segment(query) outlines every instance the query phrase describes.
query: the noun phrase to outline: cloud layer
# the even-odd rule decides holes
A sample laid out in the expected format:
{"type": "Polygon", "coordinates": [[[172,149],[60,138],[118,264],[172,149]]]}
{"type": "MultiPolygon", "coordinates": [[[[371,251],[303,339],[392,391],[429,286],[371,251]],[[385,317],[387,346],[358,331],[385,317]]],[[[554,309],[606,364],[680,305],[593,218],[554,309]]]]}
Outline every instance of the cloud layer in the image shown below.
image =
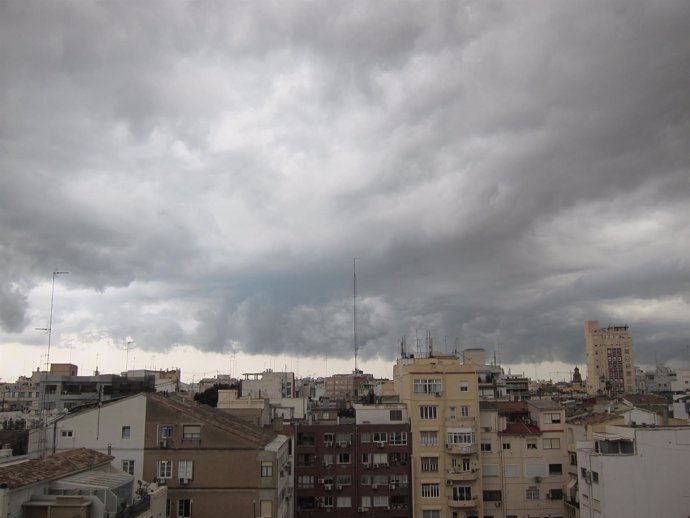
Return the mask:
{"type": "Polygon", "coordinates": [[[59,280],[55,330],[84,337],[135,338],[139,347],[154,351],[187,344],[204,351],[346,358],[352,355],[352,257],[357,257],[360,354],[366,358],[393,358],[404,334],[410,343],[430,329],[439,348],[500,347],[502,359],[515,363],[544,360],[583,361],[582,320],[630,323],[640,361],[681,358],[688,343],[690,196],[689,5],[684,1],[576,3],[445,2],[399,3],[222,2],[71,3],[0,3],[0,239],[0,342],[43,343],[33,329],[47,323],[53,268],[71,272],[59,280]]]}

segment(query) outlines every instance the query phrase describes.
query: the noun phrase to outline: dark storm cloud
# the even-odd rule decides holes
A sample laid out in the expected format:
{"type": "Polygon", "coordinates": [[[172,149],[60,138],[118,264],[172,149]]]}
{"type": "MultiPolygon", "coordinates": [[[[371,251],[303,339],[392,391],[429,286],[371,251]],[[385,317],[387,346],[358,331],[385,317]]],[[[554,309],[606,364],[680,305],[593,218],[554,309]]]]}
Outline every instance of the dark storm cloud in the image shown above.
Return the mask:
{"type": "Polygon", "coordinates": [[[183,344],[210,351],[349,357],[353,349],[351,257],[360,256],[359,345],[362,358],[392,358],[403,334],[410,344],[431,329],[437,348],[483,347],[500,350],[503,361],[583,360],[582,320],[594,318],[629,322],[642,359],[649,361],[649,350],[663,348],[666,359],[677,358],[686,337],[684,310],[688,310],[689,118],[690,41],[686,35],[690,9],[685,2],[612,3],[349,3],[342,5],[297,2],[211,3],[3,3],[0,7],[0,164],[3,186],[0,192],[0,326],[4,340],[35,341],[26,330],[46,317],[30,296],[45,288],[54,267],[66,270],[62,329],[86,337],[109,337],[117,344],[135,335],[138,347],[160,350],[183,344]]]}

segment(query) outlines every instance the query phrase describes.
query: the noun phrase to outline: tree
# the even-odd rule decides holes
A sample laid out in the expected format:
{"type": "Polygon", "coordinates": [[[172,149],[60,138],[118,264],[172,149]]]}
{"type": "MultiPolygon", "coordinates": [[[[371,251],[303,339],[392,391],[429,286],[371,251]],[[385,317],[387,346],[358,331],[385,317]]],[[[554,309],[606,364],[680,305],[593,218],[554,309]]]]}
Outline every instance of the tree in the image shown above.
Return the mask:
{"type": "Polygon", "coordinates": [[[194,400],[199,403],[208,405],[213,407],[217,407],[218,401],[218,390],[235,389],[239,390],[239,384],[235,384],[231,385],[227,384],[214,384],[213,386],[200,393],[194,394],[194,400]]]}

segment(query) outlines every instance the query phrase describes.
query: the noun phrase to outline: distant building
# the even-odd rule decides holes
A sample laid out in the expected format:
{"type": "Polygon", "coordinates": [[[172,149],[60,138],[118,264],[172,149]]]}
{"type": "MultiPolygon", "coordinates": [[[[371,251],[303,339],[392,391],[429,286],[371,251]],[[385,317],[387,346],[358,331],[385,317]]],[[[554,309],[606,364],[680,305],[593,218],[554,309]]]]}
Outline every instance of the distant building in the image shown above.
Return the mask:
{"type": "Polygon", "coordinates": [[[398,403],[391,404],[354,405],[354,417],[342,417],[332,420],[300,423],[296,425],[295,468],[295,517],[321,517],[329,513],[334,517],[375,516],[385,516],[393,518],[412,516],[411,511],[412,500],[410,463],[411,439],[409,422],[405,405],[398,403]]]}
{"type": "Polygon", "coordinates": [[[548,399],[526,401],[480,401],[481,415],[481,468],[483,488],[484,515],[517,516],[564,516],[563,490],[567,476],[567,447],[565,439],[565,410],[557,403],[548,399]]]}
{"type": "Polygon", "coordinates": [[[293,372],[276,372],[269,370],[259,373],[243,373],[244,379],[241,380],[241,393],[242,397],[277,399],[295,397],[295,377],[293,372]]]}
{"type": "Polygon", "coordinates": [[[368,394],[370,387],[373,391],[373,375],[366,375],[361,371],[356,371],[351,374],[335,374],[325,378],[325,396],[334,401],[356,400],[368,394]]]}
{"type": "Polygon", "coordinates": [[[598,320],[589,320],[584,322],[587,369],[587,392],[592,395],[607,393],[614,396],[626,393],[636,392],[633,344],[626,325],[610,325],[606,328],[599,328],[598,320]]]}

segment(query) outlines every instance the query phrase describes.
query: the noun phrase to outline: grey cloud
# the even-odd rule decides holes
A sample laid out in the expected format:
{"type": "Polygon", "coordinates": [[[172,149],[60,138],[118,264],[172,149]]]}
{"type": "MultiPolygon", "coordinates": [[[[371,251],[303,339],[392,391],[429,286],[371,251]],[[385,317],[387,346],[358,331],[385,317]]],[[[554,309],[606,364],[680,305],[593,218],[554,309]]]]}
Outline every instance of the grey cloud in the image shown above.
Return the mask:
{"type": "MultiPolygon", "coordinates": [[[[112,3],[90,5],[14,3],[0,5],[0,64],[0,175],[0,262],[7,274],[0,291],[4,339],[32,340],[23,333],[44,310],[30,305],[31,290],[57,267],[71,271],[65,290],[100,292],[97,304],[70,299],[65,325],[82,335],[135,336],[139,347],[162,350],[181,343],[209,351],[348,357],[352,346],[351,257],[361,257],[361,357],[393,358],[399,340],[431,330],[439,347],[499,346],[504,361],[582,360],[582,319],[615,317],[613,308],[670,299],[687,305],[688,165],[688,5],[664,0],[648,10],[643,3],[592,2],[521,6],[503,2],[373,3],[324,4],[275,2],[206,4],[112,3]]],[[[664,343],[677,360],[683,339],[682,321],[637,316],[640,359],[664,343]]]]}

